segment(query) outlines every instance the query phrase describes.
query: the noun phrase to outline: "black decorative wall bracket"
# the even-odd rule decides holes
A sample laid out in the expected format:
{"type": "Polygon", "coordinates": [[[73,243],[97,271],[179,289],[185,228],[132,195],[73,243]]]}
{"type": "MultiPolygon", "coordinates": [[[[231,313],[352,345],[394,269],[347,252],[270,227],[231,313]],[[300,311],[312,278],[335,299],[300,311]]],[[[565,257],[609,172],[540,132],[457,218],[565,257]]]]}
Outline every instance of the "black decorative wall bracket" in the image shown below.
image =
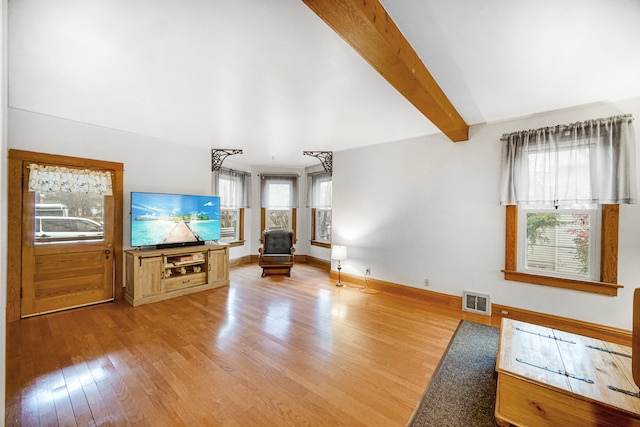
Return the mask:
{"type": "Polygon", "coordinates": [[[303,151],[303,155],[307,155],[318,158],[324,168],[325,172],[332,174],[332,163],[333,151],[303,151]]]}
{"type": "Polygon", "coordinates": [[[243,150],[239,149],[212,149],[212,171],[218,171],[221,167],[224,160],[230,155],[243,154],[243,150]]]}

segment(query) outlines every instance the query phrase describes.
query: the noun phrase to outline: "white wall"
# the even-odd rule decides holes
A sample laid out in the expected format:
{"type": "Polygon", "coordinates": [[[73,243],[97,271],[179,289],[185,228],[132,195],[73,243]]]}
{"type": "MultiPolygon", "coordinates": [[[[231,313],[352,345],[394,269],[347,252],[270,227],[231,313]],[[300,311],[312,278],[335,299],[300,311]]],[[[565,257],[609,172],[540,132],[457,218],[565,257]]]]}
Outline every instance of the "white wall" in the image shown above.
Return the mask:
{"type": "Polygon", "coordinates": [[[306,173],[304,168],[287,168],[263,166],[256,166],[251,169],[252,179],[252,197],[251,204],[253,213],[250,220],[246,225],[252,230],[258,231],[252,234],[251,240],[246,239],[251,249],[251,254],[258,255],[258,250],[261,246],[260,240],[262,231],[261,228],[261,212],[260,193],[261,183],[260,174],[296,174],[299,176],[298,183],[298,196],[299,206],[297,210],[296,235],[298,241],[294,245],[297,254],[308,254],[310,245],[309,240],[310,232],[309,209],[305,207],[306,195],[306,173]]]}
{"type": "Polygon", "coordinates": [[[6,307],[7,279],[7,235],[6,231],[8,224],[7,207],[7,156],[3,155],[7,152],[7,94],[7,39],[6,35],[7,29],[7,1],[3,0],[0,4],[0,153],[4,153],[0,160],[0,231],[0,266],[0,413],[5,414],[5,403],[6,341],[6,307]]]}
{"type": "MultiPolygon", "coordinates": [[[[625,286],[613,297],[536,285],[505,281],[501,272],[504,264],[505,209],[499,203],[500,157],[501,153],[500,136],[509,132],[627,113],[640,119],[640,98],[559,111],[472,128],[468,142],[453,143],[441,136],[423,137],[334,153],[333,182],[333,244],[348,245],[349,259],[342,263],[344,273],[363,275],[366,267],[370,267],[373,278],[424,289],[424,278],[430,279],[429,290],[452,295],[461,295],[464,289],[488,294],[494,303],[631,330],[633,288],[640,286],[640,208],[637,204],[620,206],[620,221],[618,282],[625,286]]],[[[640,129],[636,121],[637,136],[640,129]]]]}
{"type": "MultiPolygon", "coordinates": [[[[429,290],[455,295],[467,290],[491,294],[492,302],[627,329],[631,328],[632,290],[640,283],[640,209],[637,205],[621,206],[620,218],[619,259],[619,282],[625,286],[616,297],[601,296],[582,292],[504,281],[500,271],[504,265],[504,208],[499,205],[500,136],[507,132],[625,113],[640,117],[640,98],[561,111],[472,128],[469,141],[455,144],[440,136],[424,137],[333,153],[333,243],[349,246],[349,259],[343,262],[343,272],[362,276],[366,267],[371,267],[373,278],[421,288],[426,277],[430,280],[429,290]]],[[[187,192],[194,194],[211,194],[210,150],[75,122],[15,109],[8,109],[8,147],[18,149],[121,162],[125,165],[125,196],[131,191],[187,192]]],[[[292,172],[301,175],[297,253],[329,259],[329,250],[309,246],[310,215],[305,203],[306,173],[304,169],[253,167],[253,208],[248,209],[245,246],[231,249],[231,258],[257,253],[259,245],[259,172],[292,172]]],[[[129,199],[125,197],[125,222],[129,217],[129,199]]],[[[128,248],[129,230],[125,223],[124,245],[128,248]]]]}
{"type": "MultiPolygon", "coordinates": [[[[329,261],[330,260],[331,250],[327,248],[321,247],[316,245],[312,245],[309,243],[308,251],[304,253],[317,259],[329,261]]],[[[320,163],[306,168],[305,175],[305,181],[308,174],[317,172],[321,172],[325,170],[322,164],[320,163]]],[[[310,231],[312,227],[311,209],[307,209],[305,212],[305,218],[299,218],[299,222],[304,220],[309,228],[309,232],[308,236],[310,236],[310,231]]],[[[307,183],[306,182],[304,192],[305,190],[305,202],[306,202],[306,187],[307,183]]],[[[301,202],[301,206],[304,206],[306,203],[301,202]]]]}
{"type": "Polygon", "coordinates": [[[201,195],[211,195],[211,151],[134,134],[10,108],[8,128],[8,148],[124,163],[124,232],[123,247],[130,248],[130,201],[129,192],[134,191],[177,193],[185,193],[201,195]]]}
{"type": "MultiPolygon", "coordinates": [[[[9,127],[8,148],[118,162],[124,163],[124,248],[130,248],[130,230],[128,226],[130,218],[130,205],[129,192],[137,191],[200,194],[205,195],[212,194],[211,151],[174,142],[168,141],[30,112],[18,109],[9,109],[9,127]]],[[[310,212],[305,206],[306,188],[306,172],[304,168],[277,168],[266,166],[252,168],[242,164],[240,154],[237,159],[231,156],[225,159],[223,167],[252,172],[253,195],[250,208],[245,210],[245,245],[230,248],[230,260],[257,253],[260,246],[260,200],[259,196],[260,182],[259,173],[290,173],[299,175],[299,201],[296,251],[300,254],[309,254],[310,212]]],[[[316,251],[315,256],[328,259],[328,250],[316,251]]]]}
{"type": "MultiPolygon", "coordinates": [[[[258,233],[258,229],[253,230],[252,221],[253,215],[259,215],[260,211],[259,204],[255,204],[255,202],[252,198],[250,201],[250,208],[245,208],[245,222],[244,235],[245,241],[244,245],[230,247],[229,253],[229,257],[231,260],[249,256],[252,254],[257,254],[257,248],[253,253],[252,243],[254,240],[254,236],[258,233]]],[[[248,166],[241,163],[242,155],[227,156],[223,162],[223,167],[240,171],[251,173],[251,168],[248,166]]],[[[255,191],[255,187],[252,187],[252,192],[255,191]]],[[[251,186],[255,185],[253,181],[251,186]]],[[[252,174],[252,182],[254,178],[252,174]]],[[[214,187],[212,183],[212,188],[214,187]]]]}
{"type": "Polygon", "coordinates": [[[261,183],[260,174],[295,174],[299,175],[298,188],[299,206],[297,210],[297,241],[295,245],[296,254],[309,255],[320,259],[329,260],[330,254],[329,249],[310,245],[311,215],[311,210],[306,207],[307,174],[318,171],[323,169],[321,164],[305,168],[293,168],[271,167],[267,165],[250,167],[242,163],[242,154],[227,158],[223,163],[224,167],[243,171],[251,173],[252,196],[250,201],[251,207],[245,210],[245,245],[230,248],[230,259],[236,259],[244,256],[257,255],[261,244],[260,240],[262,230],[260,230],[261,222],[260,187],[261,183]]]}

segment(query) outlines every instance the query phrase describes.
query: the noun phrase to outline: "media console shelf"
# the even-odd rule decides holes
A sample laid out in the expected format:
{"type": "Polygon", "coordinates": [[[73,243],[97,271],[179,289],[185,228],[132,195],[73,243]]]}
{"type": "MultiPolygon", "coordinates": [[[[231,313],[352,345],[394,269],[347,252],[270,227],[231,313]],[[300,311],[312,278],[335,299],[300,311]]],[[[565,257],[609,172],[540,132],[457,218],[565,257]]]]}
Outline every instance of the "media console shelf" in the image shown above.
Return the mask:
{"type": "Polygon", "coordinates": [[[149,303],[218,287],[229,285],[228,258],[228,244],[218,244],[169,249],[151,250],[147,251],[136,249],[126,251],[126,279],[125,300],[134,306],[149,303]]]}

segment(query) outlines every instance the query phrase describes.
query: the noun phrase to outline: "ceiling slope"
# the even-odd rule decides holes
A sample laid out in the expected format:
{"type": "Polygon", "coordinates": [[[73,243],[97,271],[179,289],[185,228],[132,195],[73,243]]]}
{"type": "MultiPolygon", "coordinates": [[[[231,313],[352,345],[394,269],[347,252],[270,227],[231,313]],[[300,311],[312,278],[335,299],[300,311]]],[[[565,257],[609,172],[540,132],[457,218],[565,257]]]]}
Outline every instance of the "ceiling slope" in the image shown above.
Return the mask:
{"type": "Polygon", "coordinates": [[[315,158],[303,155],[303,151],[342,151],[443,133],[432,121],[455,111],[441,101],[447,98],[470,127],[568,108],[640,96],[640,0],[520,0],[375,0],[386,9],[370,8],[372,0],[360,0],[362,7],[353,0],[169,0],[65,0],[61,1],[23,0],[9,2],[7,22],[7,90],[10,115],[44,116],[139,135],[155,140],[206,149],[217,148],[243,149],[243,155],[233,159],[244,166],[305,167],[319,163],[315,158]],[[321,7],[337,8],[345,21],[343,38],[314,12],[321,7]],[[441,111],[428,116],[408,100],[413,84],[420,84],[426,105],[441,111]],[[392,73],[403,72],[397,89],[373,65],[387,58],[392,73]],[[439,99],[421,74],[413,74],[413,63],[423,64],[444,94],[439,99]],[[388,32],[398,31],[412,47],[410,51],[388,32]],[[353,42],[344,42],[348,31],[355,33],[353,42]],[[368,44],[367,36],[382,45],[368,44]]]}

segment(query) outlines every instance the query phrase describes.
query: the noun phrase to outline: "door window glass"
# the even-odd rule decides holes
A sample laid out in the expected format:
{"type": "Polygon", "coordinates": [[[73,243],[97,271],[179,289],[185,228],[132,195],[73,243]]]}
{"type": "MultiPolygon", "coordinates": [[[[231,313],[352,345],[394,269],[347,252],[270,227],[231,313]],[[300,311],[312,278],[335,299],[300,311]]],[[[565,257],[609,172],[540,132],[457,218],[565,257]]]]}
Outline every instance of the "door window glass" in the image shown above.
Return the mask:
{"type": "Polygon", "coordinates": [[[35,243],[42,243],[72,241],[104,240],[104,196],[96,193],[43,192],[35,192],[35,216],[34,221],[35,233],[35,243]]]}

